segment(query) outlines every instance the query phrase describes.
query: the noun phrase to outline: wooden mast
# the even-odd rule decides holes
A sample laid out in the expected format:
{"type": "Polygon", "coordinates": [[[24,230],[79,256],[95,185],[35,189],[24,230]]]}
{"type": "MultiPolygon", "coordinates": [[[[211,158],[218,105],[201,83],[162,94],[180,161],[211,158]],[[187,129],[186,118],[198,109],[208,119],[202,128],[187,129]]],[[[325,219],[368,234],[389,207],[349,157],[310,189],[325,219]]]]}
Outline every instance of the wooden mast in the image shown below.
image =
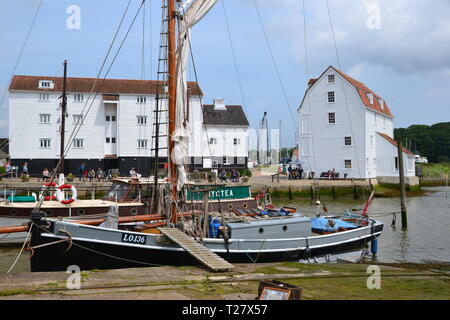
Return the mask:
{"type": "Polygon", "coordinates": [[[174,147],[174,142],[172,138],[174,131],[175,133],[176,109],[176,92],[177,88],[176,75],[176,42],[175,38],[176,34],[175,30],[176,26],[176,19],[175,0],[168,0],[168,118],[168,140],[169,138],[168,152],[169,174],[171,186],[171,223],[177,223],[177,208],[176,204],[177,192],[177,167],[172,158],[172,154],[174,147]]]}
{"type": "Polygon", "coordinates": [[[59,171],[64,174],[64,164],[65,132],[65,124],[66,110],[67,102],[66,91],[67,69],[67,60],[65,60],[64,63],[64,68],[63,89],[61,107],[62,111],[61,116],[61,121],[60,134],[61,138],[60,151],[60,160],[59,171]]]}

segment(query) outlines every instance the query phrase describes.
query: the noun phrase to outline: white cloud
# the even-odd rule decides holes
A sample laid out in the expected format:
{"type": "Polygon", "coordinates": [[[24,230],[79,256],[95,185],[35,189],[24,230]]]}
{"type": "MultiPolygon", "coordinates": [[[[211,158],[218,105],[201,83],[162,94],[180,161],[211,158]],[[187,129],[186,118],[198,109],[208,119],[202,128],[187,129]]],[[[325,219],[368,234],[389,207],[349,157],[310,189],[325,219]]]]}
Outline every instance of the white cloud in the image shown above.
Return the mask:
{"type": "MultiPolygon", "coordinates": [[[[420,0],[369,0],[361,1],[338,0],[329,2],[339,56],[343,64],[342,68],[346,69],[366,64],[379,65],[396,71],[400,73],[420,73],[427,72],[445,74],[450,73],[450,1],[420,0]],[[380,9],[380,29],[368,29],[367,20],[371,18],[367,11],[368,6],[377,5],[380,9]]],[[[320,69],[327,65],[336,65],[336,57],[326,3],[322,1],[306,1],[307,17],[307,46],[311,65],[321,64],[320,69]]],[[[303,20],[301,8],[301,2],[285,0],[283,4],[290,7],[285,14],[272,16],[268,29],[272,38],[279,37],[285,38],[293,50],[293,54],[299,63],[304,64],[304,53],[303,20]]],[[[267,0],[262,3],[274,3],[267,0]]]]}

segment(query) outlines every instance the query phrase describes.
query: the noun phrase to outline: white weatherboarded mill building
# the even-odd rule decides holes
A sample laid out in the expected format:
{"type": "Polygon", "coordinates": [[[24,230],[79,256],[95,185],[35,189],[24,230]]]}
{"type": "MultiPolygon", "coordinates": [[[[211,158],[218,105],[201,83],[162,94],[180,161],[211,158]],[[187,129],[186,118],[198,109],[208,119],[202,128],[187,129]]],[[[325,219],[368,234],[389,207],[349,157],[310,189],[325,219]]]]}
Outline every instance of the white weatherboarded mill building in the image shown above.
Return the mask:
{"type": "MultiPolygon", "coordinates": [[[[65,158],[65,172],[77,175],[80,164],[85,163],[87,169],[118,169],[122,175],[127,175],[132,167],[145,176],[151,173],[154,167],[156,136],[156,95],[165,91],[162,83],[149,80],[111,79],[98,80],[91,78],[69,78],[67,80],[67,112],[65,124],[65,147],[71,146],[65,158]],[[72,137],[75,128],[77,133],[72,137]]],[[[60,156],[60,146],[61,100],[63,79],[59,77],[33,76],[23,76],[15,75],[12,80],[9,90],[9,150],[12,164],[21,168],[24,161],[28,163],[29,173],[39,175],[45,167],[51,170],[56,166],[60,156]]],[[[241,106],[226,106],[223,100],[217,99],[213,105],[202,105],[202,92],[197,83],[188,82],[189,100],[189,121],[194,129],[190,138],[189,156],[186,162],[191,168],[243,168],[247,167],[248,151],[247,140],[248,122],[241,106]]],[[[159,101],[159,154],[160,162],[167,162],[167,108],[164,100],[159,101]]]]}
{"type": "MultiPolygon", "coordinates": [[[[339,174],[339,178],[346,176],[350,178],[376,178],[390,182],[399,182],[391,179],[399,176],[397,143],[393,140],[394,118],[385,100],[363,84],[331,66],[316,79],[311,79],[298,111],[299,119],[299,160],[305,163],[303,168],[307,171],[314,171],[316,175],[335,169],[339,174]]],[[[406,177],[415,177],[415,166],[414,153],[403,147],[404,171],[406,177]]]]}

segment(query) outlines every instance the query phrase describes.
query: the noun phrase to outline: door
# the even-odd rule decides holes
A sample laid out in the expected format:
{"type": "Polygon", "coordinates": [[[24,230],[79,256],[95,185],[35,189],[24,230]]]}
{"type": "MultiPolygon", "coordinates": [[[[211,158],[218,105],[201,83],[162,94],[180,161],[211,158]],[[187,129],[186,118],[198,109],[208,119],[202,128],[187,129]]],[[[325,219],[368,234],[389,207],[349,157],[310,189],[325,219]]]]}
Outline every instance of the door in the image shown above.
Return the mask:
{"type": "Polygon", "coordinates": [[[106,104],[105,107],[105,155],[117,155],[117,109],[115,105],[110,104],[106,104]]]}

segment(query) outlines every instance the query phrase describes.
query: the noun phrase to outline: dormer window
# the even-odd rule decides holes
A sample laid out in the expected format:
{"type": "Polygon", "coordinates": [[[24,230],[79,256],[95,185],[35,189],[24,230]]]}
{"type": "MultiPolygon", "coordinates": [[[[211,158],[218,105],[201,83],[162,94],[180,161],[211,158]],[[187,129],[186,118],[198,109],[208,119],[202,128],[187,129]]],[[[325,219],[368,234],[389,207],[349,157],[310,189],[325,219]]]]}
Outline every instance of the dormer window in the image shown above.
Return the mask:
{"type": "Polygon", "coordinates": [[[379,101],[378,99],[380,107],[383,111],[384,109],[384,107],[385,103],[383,99],[379,99],[379,101]]]}
{"type": "Polygon", "coordinates": [[[44,89],[52,89],[54,88],[54,84],[53,81],[47,80],[39,80],[39,87],[37,88],[44,89]]]}
{"type": "Polygon", "coordinates": [[[335,76],[334,74],[330,74],[329,76],[328,74],[328,83],[335,83],[335,76]]]}
{"type": "Polygon", "coordinates": [[[369,101],[369,102],[372,106],[374,102],[374,98],[373,93],[367,93],[367,97],[369,101]]]}

